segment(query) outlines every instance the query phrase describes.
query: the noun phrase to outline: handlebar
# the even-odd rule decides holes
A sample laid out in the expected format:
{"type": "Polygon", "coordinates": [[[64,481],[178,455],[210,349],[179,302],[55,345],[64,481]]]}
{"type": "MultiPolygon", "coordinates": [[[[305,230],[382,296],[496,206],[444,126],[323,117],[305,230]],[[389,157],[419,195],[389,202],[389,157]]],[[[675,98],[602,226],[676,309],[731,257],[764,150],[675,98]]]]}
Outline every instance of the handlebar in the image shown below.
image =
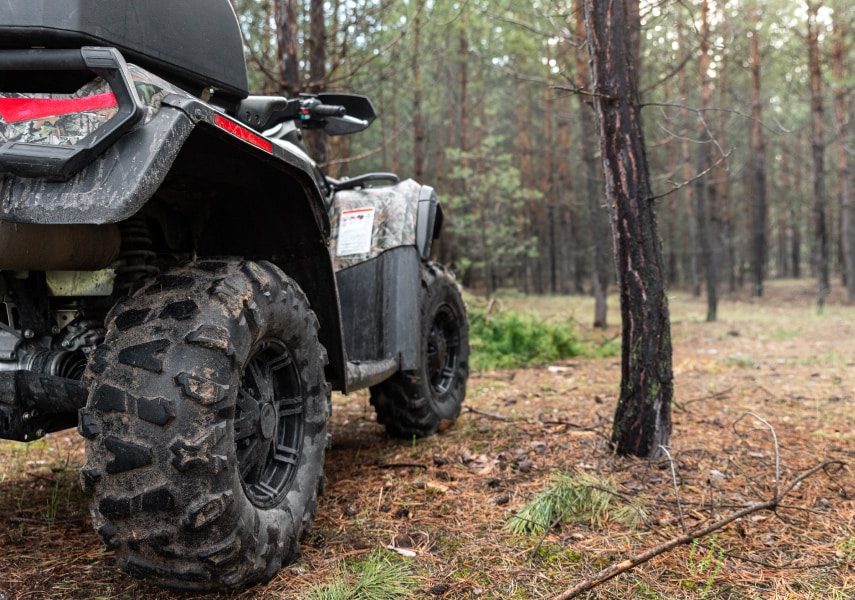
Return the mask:
{"type": "Polygon", "coordinates": [[[340,135],[360,131],[366,128],[377,115],[367,98],[345,94],[327,94],[313,95],[305,94],[295,98],[290,99],[279,96],[250,96],[242,100],[234,113],[237,118],[256,130],[263,131],[283,122],[296,121],[301,129],[324,129],[329,135],[340,135]]]}
{"type": "MultiPolygon", "coordinates": [[[[344,106],[336,105],[329,105],[318,103],[314,103],[309,106],[308,109],[310,116],[315,117],[344,117],[346,113],[346,110],[344,106]]],[[[301,109],[303,111],[307,110],[305,107],[308,102],[303,102],[301,109]]]]}

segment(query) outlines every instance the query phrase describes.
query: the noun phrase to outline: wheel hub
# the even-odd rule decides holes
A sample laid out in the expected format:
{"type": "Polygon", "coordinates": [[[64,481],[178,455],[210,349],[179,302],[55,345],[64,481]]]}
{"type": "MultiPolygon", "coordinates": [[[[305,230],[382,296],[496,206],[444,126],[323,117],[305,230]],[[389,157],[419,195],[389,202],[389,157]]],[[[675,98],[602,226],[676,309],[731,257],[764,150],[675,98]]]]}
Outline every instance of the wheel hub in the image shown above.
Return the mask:
{"type": "Polygon", "coordinates": [[[451,388],[454,380],[458,359],[460,342],[459,329],[460,325],[454,313],[447,305],[443,305],[438,310],[434,317],[428,338],[427,349],[427,361],[428,375],[432,386],[439,394],[443,394],[451,388]]]}
{"type": "Polygon", "coordinates": [[[290,489],[301,453],[304,427],[304,411],[302,387],[298,370],[286,345],[279,338],[265,338],[255,346],[245,367],[237,400],[234,425],[234,433],[239,472],[248,498],[258,507],[265,508],[278,505],[290,489]]]}
{"type": "Polygon", "coordinates": [[[266,440],[272,439],[275,433],[277,422],[277,413],[275,408],[272,403],[266,403],[262,408],[260,412],[260,428],[261,436],[266,440]]]}
{"type": "Polygon", "coordinates": [[[430,368],[432,375],[436,376],[441,370],[446,361],[448,349],[448,345],[444,337],[434,323],[434,327],[431,332],[429,344],[430,368]]]}

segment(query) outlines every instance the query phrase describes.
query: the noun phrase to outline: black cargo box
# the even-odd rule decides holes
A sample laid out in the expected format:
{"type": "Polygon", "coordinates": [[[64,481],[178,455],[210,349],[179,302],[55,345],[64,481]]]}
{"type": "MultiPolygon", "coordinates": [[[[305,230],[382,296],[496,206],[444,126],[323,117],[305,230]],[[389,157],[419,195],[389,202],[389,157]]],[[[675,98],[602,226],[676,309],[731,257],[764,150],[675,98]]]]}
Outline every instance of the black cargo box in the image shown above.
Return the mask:
{"type": "Polygon", "coordinates": [[[0,0],[0,48],[71,48],[85,45],[117,47],[128,61],[137,64],[159,75],[191,93],[199,96],[206,87],[217,88],[214,97],[233,102],[247,95],[247,78],[240,29],[229,0],[0,0]]]}

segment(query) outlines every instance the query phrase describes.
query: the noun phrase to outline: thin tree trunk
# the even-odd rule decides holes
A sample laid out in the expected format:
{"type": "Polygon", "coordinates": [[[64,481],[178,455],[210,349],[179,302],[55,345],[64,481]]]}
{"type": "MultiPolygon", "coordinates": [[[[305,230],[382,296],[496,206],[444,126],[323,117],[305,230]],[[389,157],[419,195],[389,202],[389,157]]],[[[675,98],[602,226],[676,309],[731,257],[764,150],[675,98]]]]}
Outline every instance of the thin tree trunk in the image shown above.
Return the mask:
{"type": "Polygon", "coordinates": [[[421,15],[419,11],[415,17],[412,30],[413,36],[412,66],[413,94],[413,128],[414,132],[413,143],[413,178],[418,181],[422,181],[424,177],[424,150],[425,132],[424,117],[422,113],[422,96],[421,63],[423,59],[421,55],[421,15]]]}
{"type": "Polygon", "coordinates": [[[668,445],[671,429],[671,405],[673,394],[672,354],[668,305],[663,283],[660,249],[637,91],[637,82],[630,49],[625,32],[639,24],[627,22],[626,0],[584,0],[588,45],[591,56],[593,93],[607,194],[612,210],[612,224],[622,317],[622,371],[620,395],[614,421],[612,440],[618,453],[650,457],[660,453],[660,447],[668,445]]]}
{"type": "Polygon", "coordinates": [[[765,145],[762,124],[761,71],[761,58],[759,48],[759,29],[760,19],[756,3],[752,3],[749,14],[754,29],[750,32],[750,45],[752,84],[752,127],[751,134],[753,151],[752,155],[753,177],[753,198],[754,208],[752,224],[752,250],[751,257],[752,297],[762,297],[767,253],[767,243],[766,234],[768,214],[766,194],[765,145]]]}
{"type": "MultiPolygon", "coordinates": [[[[531,115],[528,109],[531,105],[530,100],[525,93],[521,93],[525,88],[516,80],[514,87],[521,92],[514,95],[514,104],[513,109],[517,119],[517,128],[518,135],[516,148],[519,155],[520,177],[520,183],[523,188],[528,188],[534,180],[534,166],[532,158],[532,124],[531,115]]],[[[539,220],[538,215],[539,205],[543,203],[530,198],[528,202],[521,203],[517,215],[517,247],[521,249],[528,239],[537,239],[539,234],[538,227],[539,220]]],[[[529,294],[529,283],[533,283],[536,294],[542,293],[536,274],[537,268],[531,269],[531,260],[524,255],[519,258],[517,268],[524,293],[529,294]]]]}
{"type": "MultiPolygon", "coordinates": [[[[276,17],[276,3],[269,0],[264,3],[264,21],[263,30],[264,40],[270,40],[274,39],[278,32],[274,31],[277,22],[276,17]]],[[[280,93],[282,87],[276,77],[267,70],[262,68],[263,78],[261,93],[271,95],[280,93]]],[[[259,58],[263,65],[275,65],[279,64],[279,58],[276,54],[276,48],[270,43],[263,44],[263,52],[259,58]]]]}
{"type": "MultiPolygon", "coordinates": [[[[542,250],[538,260],[541,266],[544,289],[552,294],[557,294],[557,275],[556,196],[556,174],[555,151],[556,141],[555,124],[560,100],[552,97],[553,76],[550,68],[547,72],[548,89],[543,90],[542,102],[544,118],[543,123],[543,139],[547,142],[539,145],[538,161],[538,188],[543,196],[542,205],[543,223],[542,227],[544,235],[540,245],[542,250]]],[[[556,61],[560,52],[560,48],[556,48],[556,61]]]]}
{"type": "MultiPolygon", "coordinates": [[[[723,269],[727,276],[729,292],[734,292],[736,288],[735,268],[736,264],[736,252],[734,240],[730,172],[725,168],[717,168],[719,180],[716,189],[720,227],[720,243],[724,264],[723,269]]],[[[728,93],[728,81],[727,76],[730,68],[728,63],[729,53],[723,53],[720,63],[718,82],[720,106],[727,106],[729,102],[728,93]]],[[[725,111],[718,111],[717,132],[718,145],[722,148],[728,148],[727,133],[727,126],[730,115],[725,111]]],[[[721,22],[718,28],[720,35],[727,37],[729,33],[728,8],[726,0],[720,8],[721,22]]]]}
{"type": "MultiPolygon", "coordinates": [[[[389,113],[389,117],[391,133],[391,164],[392,172],[396,173],[400,172],[399,126],[398,109],[398,86],[392,85],[391,98],[389,113]]],[[[393,50],[394,55],[397,51],[393,50]]],[[[386,144],[383,145],[385,150],[386,144]]]]}
{"type": "MultiPolygon", "coordinates": [[[[700,296],[701,290],[701,282],[700,278],[698,228],[701,216],[697,214],[693,186],[686,184],[683,188],[688,226],[688,233],[689,275],[693,296],[700,296]]],[[[682,126],[681,139],[682,161],[682,175],[683,181],[691,181],[693,177],[690,155],[689,110],[681,110],[682,126]]],[[[689,87],[687,69],[681,69],[678,75],[680,97],[684,106],[689,103],[689,87]]],[[[682,10],[678,10],[677,17],[677,29],[679,52],[684,55],[687,51],[686,44],[683,35],[682,10]]]]}
{"type": "MultiPolygon", "coordinates": [[[[308,93],[317,94],[325,91],[327,83],[327,54],[326,27],[324,9],[325,0],[311,0],[309,8],[310,29],[309,46],[309,80],[307,88],[308,93]]],[[[327,135],[319,133],[308,138],[310,153],[320,165],[324,165],[327,160],[327,135]]]]}
{"type": "Polygon", "coordinates": [[[826,220],[827,202],[824,172],[825,137],[824,126],[824,107],[822,95],[822,83],[821,62],[819,46],[819,34],[818,11],[823,3],[808,1],[808,60],[811,101],[811,144],[813,171],[814,212],[817,249],[818,304],[820,310],[824,309],[826,298],[830,287],[828,234],[826,220]]]}
{"type": "MultiPolygon", "coordinates": [[[[790,202],[790,219],[792,231],[791,250],[792,273],[794,278],[798,279],[801,277],[802,245],[801,212],[799,202],[790,202]]],[[[803,189],[802,156],[802,145],[803,139],[801,134],[797,134],[793,146],[793,162],[792,167],[793,183],[792,188],[798,194],[805,193],[803,189]]]]}
{"type": "MultiPolygon", "coordinates": [[[[593,327],[607,328],[607,294],[612,262],[608,260],[607,241],[607,221],[608,213],[602,209],[602,192],[599,186],[600,174],[596,166],[595,148],[589,143],[595,136],[594,120],[596,116],[593,111],[588,98],[584,95],[579,95],[579,121],[581,133],[579,148],[586,182],[585,191],[588,202],[588,213],[593,259],[591,270],[592,290],[595,302],[593,327]]],[[[590,79],[587,60],[583,44],[578,44],[575,59],[576,86],[582,89],[589,87],[590,79]]],[[[585,25],[581,14],[577,14],[575,29],[577,39],[585,39],[585,25]]]]}
{"type": "Polygon", "coordinates": [[[855,232],[853,228],[853,202],[851,188],[851,173],[846,149],[849,141],[848,120],[849,116],[846,79],[846,60],[847,50],[845,38],[846,33],[839,14],[836,10],[833,16],[832,74],[835,82],[834,97],[835,122],[837,130],[837,190],[841,222],[840,226],[841,242],[841,251],[843,256],[844,278],[849,302],[855,302],[855,244],[852,239],[855,232]]]}
{"type": "MultiPolygon", "coordinates": [[[[570,111],[567,101],[562,98],[561,105],[564,110],[559,111],[557,126],[556,189],[555,196],[558,214],[557,228],[558,258],[558,288],[561,294],[567,294],[571,292],[571,258],[572,222],[572,214],[571,201],[574,196],[572,172],[570,167],[571,149],[571,130],[568,118],[570,111]]],[[[561,40],[559,44],[559,55],[561,64],[568,64],[570,56],[570,47],[566,40],[561,40]]]]}
{"type": "MultiPolygon", "coordinates": [[[[705,176],[696,176],[694,186],[700,245],[704,260],[704,266],[707,291],[707,310],[706,321],[715,322],[717,318],[718,254],[714,242],[716,235],[716,226],[715,210],[713,206],[708,207],[709,189],[705,176]]],[[[709,106],[712,89],[709,76],[710,60],[710,28],[708,0],[702,0],[700,12],[701,25],[700,40],[700,57],[699,61],[701,84],[699,135],[700,142],[697,146],[697,174],[707,171],[710,162],[708,146],[704,139],[710,135],[704,120],[709,106]]]]}
{"type": "Polygon", "coordinates": [[[299,76],[297,44],[298,30],[296,0],[277,0],[276,5],[277,39],[279,51],[279,59],[280,85],[283,92],[287,97],[296,97],[301,90],[299,76]]]}

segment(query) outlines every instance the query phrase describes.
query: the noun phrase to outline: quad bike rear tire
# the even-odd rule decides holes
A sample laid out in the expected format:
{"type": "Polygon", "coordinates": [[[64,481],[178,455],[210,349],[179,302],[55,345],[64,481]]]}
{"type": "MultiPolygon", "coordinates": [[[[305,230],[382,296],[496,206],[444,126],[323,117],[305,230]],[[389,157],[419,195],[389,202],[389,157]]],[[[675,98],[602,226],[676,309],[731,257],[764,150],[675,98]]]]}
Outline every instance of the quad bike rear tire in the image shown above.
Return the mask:
{"type": "Polygon", "coordinates": [[[297,553],[299,537],[310,528],[315,515],[327,440],[326,425],[330,409],[330,387],[325,378],[326,353],[318,339],[318,322],[299,286],[271,263],[227,260],[193,263],[165,273],[117,305],[107,317],[107,337],[88,364],[86,376],[91,388],[86,407],[80,413],[79,430],[87,439],[86,464],[80,475],[84,486],[94,493],[91,511],[96,530],[124,571],[172,589],[203,591],[232,590],[268,580],[297,553]]]}
{"type": "Polygon", "coordinates": [[[464,399],[469,371],[469,330],[465,307],[459,288],[450,272],[440,265],[427,262],[422,269],[420,338],[421,346],[421,366],[413,371],[400,371],[389,379],[371,388],[370,402],[375,408],[378,422],[384,424],[389,435],[400,438],[425,437],[454,422],[459,416],[464,399]]]}

